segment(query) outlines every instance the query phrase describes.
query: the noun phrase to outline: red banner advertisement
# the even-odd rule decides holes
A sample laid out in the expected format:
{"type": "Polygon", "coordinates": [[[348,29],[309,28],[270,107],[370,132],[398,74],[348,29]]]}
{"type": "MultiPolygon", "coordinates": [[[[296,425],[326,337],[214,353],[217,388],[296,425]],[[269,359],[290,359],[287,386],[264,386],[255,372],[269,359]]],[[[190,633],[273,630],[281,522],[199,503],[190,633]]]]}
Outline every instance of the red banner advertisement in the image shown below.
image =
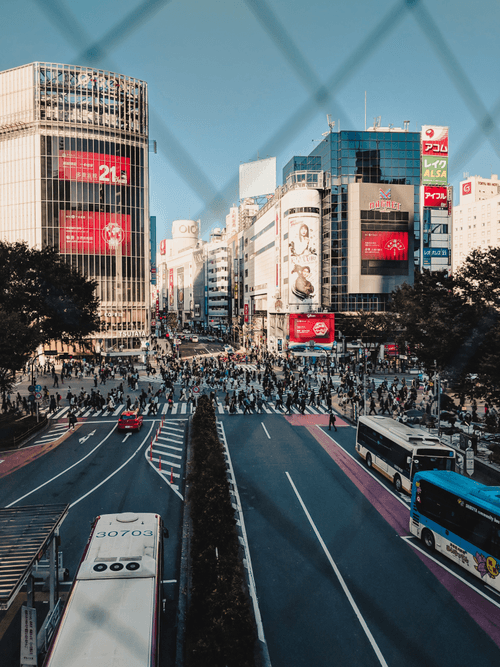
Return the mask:
{"type": "Polygon", "coordinates": [[[248,323],[249,319],[249,306],[246,302],[244,305],[244,322],[247,323],[248,323]]]}
{"type": "Polygon", "coordinates": [[[304,345],[310,341],[314,341],[315,346],[330,348],[335,339],[335,315],[332,313],[325,313],[303,314],[290,314],[290,322],[289,333],[290,348],[298,344],[304,345]]]}
{"type": "Polygon", "coordinates": [[[59,218],[59,253],[109,255],[116,254],[120,249],[123,256],[131,256],[131,224],[129,215],[97,212],[79,211],[60,211],[59,218]]]}
{"type": "Polygon", "coordinates": [[[59,180],[90,182],[116,184],[130,184],[130,158],[101,154],[76,151],[62,151],[59,155],[59,180]]]}
{"type": "Polygon", "coordinates": [[[393,343],[384,344],[384,350],[385,356],[397,356],[399,352],[398,345],[393,343]]]}
{"type": "Polygon", "coordinates": [[[361,232],[361,260],[408,260],[408,232],[374,231],[361,232]]]}
{"type": "Polygon", "coordinates": [[[422,154],[427,155],[448,156],[448,127],[434,126],[422,126],[421,141],[422,154]]]}
{"type": "Polygon", "coordinates": [[[173,308],[174,302],[174,273],[172,268],[170,268],[169,271],[169,306],[173,308]]]}
{"type": "Polygon", "coordinates": [[[162,240],[161,242],[160,240],[160,255],[165,255],[166,253],[166,240],[162,240]]]}
{"type": "Polygon", "coordinates": [[[424,207],[436,207],[443,208],[447,207],[448,202],[447,191],[447,187],[442,187],[424,186],[424,207]]]}

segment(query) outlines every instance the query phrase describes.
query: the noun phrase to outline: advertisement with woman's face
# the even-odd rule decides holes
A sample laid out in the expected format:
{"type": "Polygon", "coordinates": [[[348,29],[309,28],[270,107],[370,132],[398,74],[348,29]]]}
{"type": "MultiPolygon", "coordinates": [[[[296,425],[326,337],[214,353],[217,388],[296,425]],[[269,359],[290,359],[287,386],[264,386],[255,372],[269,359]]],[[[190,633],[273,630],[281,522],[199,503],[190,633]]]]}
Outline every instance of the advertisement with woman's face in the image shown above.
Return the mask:
{"type": "Polygon", "coordinates": [[[319,217],[309,217],[289,218],[289,304],[317,304],[320,298],[319,289],[319,217]]]}

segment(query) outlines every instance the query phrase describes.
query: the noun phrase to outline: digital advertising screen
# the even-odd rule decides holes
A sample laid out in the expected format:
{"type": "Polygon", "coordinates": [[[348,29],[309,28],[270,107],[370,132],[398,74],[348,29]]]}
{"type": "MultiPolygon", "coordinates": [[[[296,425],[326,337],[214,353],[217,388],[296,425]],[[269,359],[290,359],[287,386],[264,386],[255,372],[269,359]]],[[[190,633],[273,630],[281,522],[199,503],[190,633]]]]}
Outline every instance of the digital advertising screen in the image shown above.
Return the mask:
{"type": "Polygon", "coordinates": [[[309,344],[309,341],[314,341],[314,345],[330,349],[335,339],[335,317],[333,313],[325,313],[303,314],[290,314],[289,331],[289,346],[291,350],[296,345],[302,345],[309,344]]]}
{"type": "Polygon", "coordinates": [[[87,211],[60,211],[59,218],[59,253],[78,254],[112,255],[120,251],[123,256],[131,256],[131,223],[129,215],[87,211]]]}
{"type": "Polygon", "coordinates": [[[386,231],[361,231],[361,260],[408,260],[408,232],[386,231]]]}
{"type": "Polygon", "coordinates": [[[96,183],[104,183],[121,185],[130,183],[130,158],[110,155],[77,151],[62,151],[59,155],[59,180],[78,181],[96,183]]]}

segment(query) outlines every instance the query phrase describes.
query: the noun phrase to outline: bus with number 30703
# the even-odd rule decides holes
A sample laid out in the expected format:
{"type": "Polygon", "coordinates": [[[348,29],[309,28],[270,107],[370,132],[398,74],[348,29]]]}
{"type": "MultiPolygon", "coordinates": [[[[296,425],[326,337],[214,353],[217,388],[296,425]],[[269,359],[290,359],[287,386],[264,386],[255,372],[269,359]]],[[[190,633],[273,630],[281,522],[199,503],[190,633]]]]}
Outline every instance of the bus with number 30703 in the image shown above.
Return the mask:
{"type": "Polygon", "coordinates": [[[368,468],[377,470],[394,484],[397,491],[404,491],[411,495],[412,480],[416,472],[424,470],[455,470],[455,451],[450,447],[446,447],[437,437],[431,436],[421,429],[396,421],[389,417],[379,416],[360,416],[358,423],[356,445],[356,451],[365,461],[368,468]]]}
{"type": "Polygon", "coordinates": [[[163,561],[163,538],[167,533],[159,514],[138,514],[128,513],[100,515],[95,520],[68,598],[62,617],[45,658],[44,667],[88,667],[92,665],[119,665],[123,667],[157,667],[159,658],[159,638],[163,561]]]}
{"type": "Polygon", "coordinates": [[[411,533],[422,540],[427,547],[443,554],[500,593],[500,488],[496,486],[486,486],[454,472],[446,471],[429,471],[420,473],[415,476],[411,501],[411,510],[409,528],[411,533]]]}

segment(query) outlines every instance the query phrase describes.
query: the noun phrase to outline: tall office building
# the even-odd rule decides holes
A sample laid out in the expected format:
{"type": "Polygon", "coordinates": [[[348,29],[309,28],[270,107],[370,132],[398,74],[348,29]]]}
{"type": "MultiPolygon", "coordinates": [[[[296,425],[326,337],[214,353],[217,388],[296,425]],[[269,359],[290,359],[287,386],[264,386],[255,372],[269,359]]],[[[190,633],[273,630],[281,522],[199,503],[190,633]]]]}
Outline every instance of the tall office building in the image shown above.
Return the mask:
{"type": "Polygon", "coordinates": [[[478,248],[485,250],[489,247],[498,247],[500,243],[500,182],[497,174],[493,174],[489,177],[473,176],[460,182],[460,197],[459,204],[453,207],[453,242],[452,265],[453,271],[460,267],[468,255],[473,249],[478,248]]]}
{"type": "Polygon", "coordinates": [[[69,264],[97,282],[97,294],[100,300],[100,315],[105,329],[95,337],[102,340],[102,350],[139,350],[149,330],[150,263],[148,171],[148,104],[147,83],[124,75],[78,66],[36,62],[0,73],[0,239],[11,242],[23,241],[34,247],[54,246],[69,264]]]}
{"type": "MultiPolygon", "coordinates": [[[[321,205],[321,308],[330,312],[381,311],[385,309],[392,291],[400,285],[413,282],[414,268],[432,262],[431,269],[439,260],[437,252],[425,250],[436,245],[449,247],[449,235],[445,224],[440,230],[445,236],[436,240],[431,237],[432,228],[422,229],[422,219],[430,221],[432,216],[450,215],[447,192],[448,129],[425,126],[430,133],[410,132],[407,121],[404,128],[374,127],[362,132],[346,131],[336,132],[330,131],[309,156],[294,156],[283,169],[283,183],[296,179],[312,179],[314,172],[323,172],[325,176],[321,205]],[[437,198],[444,196],[445,210],[433,212],[434,207],[441,208],[441,201],[430,198],[432,193],[437,198]],[[427,197],[424,205],[424,191],[427,197]]],[[[449,253],[444,259],[449,264],[449,253]]]]}

